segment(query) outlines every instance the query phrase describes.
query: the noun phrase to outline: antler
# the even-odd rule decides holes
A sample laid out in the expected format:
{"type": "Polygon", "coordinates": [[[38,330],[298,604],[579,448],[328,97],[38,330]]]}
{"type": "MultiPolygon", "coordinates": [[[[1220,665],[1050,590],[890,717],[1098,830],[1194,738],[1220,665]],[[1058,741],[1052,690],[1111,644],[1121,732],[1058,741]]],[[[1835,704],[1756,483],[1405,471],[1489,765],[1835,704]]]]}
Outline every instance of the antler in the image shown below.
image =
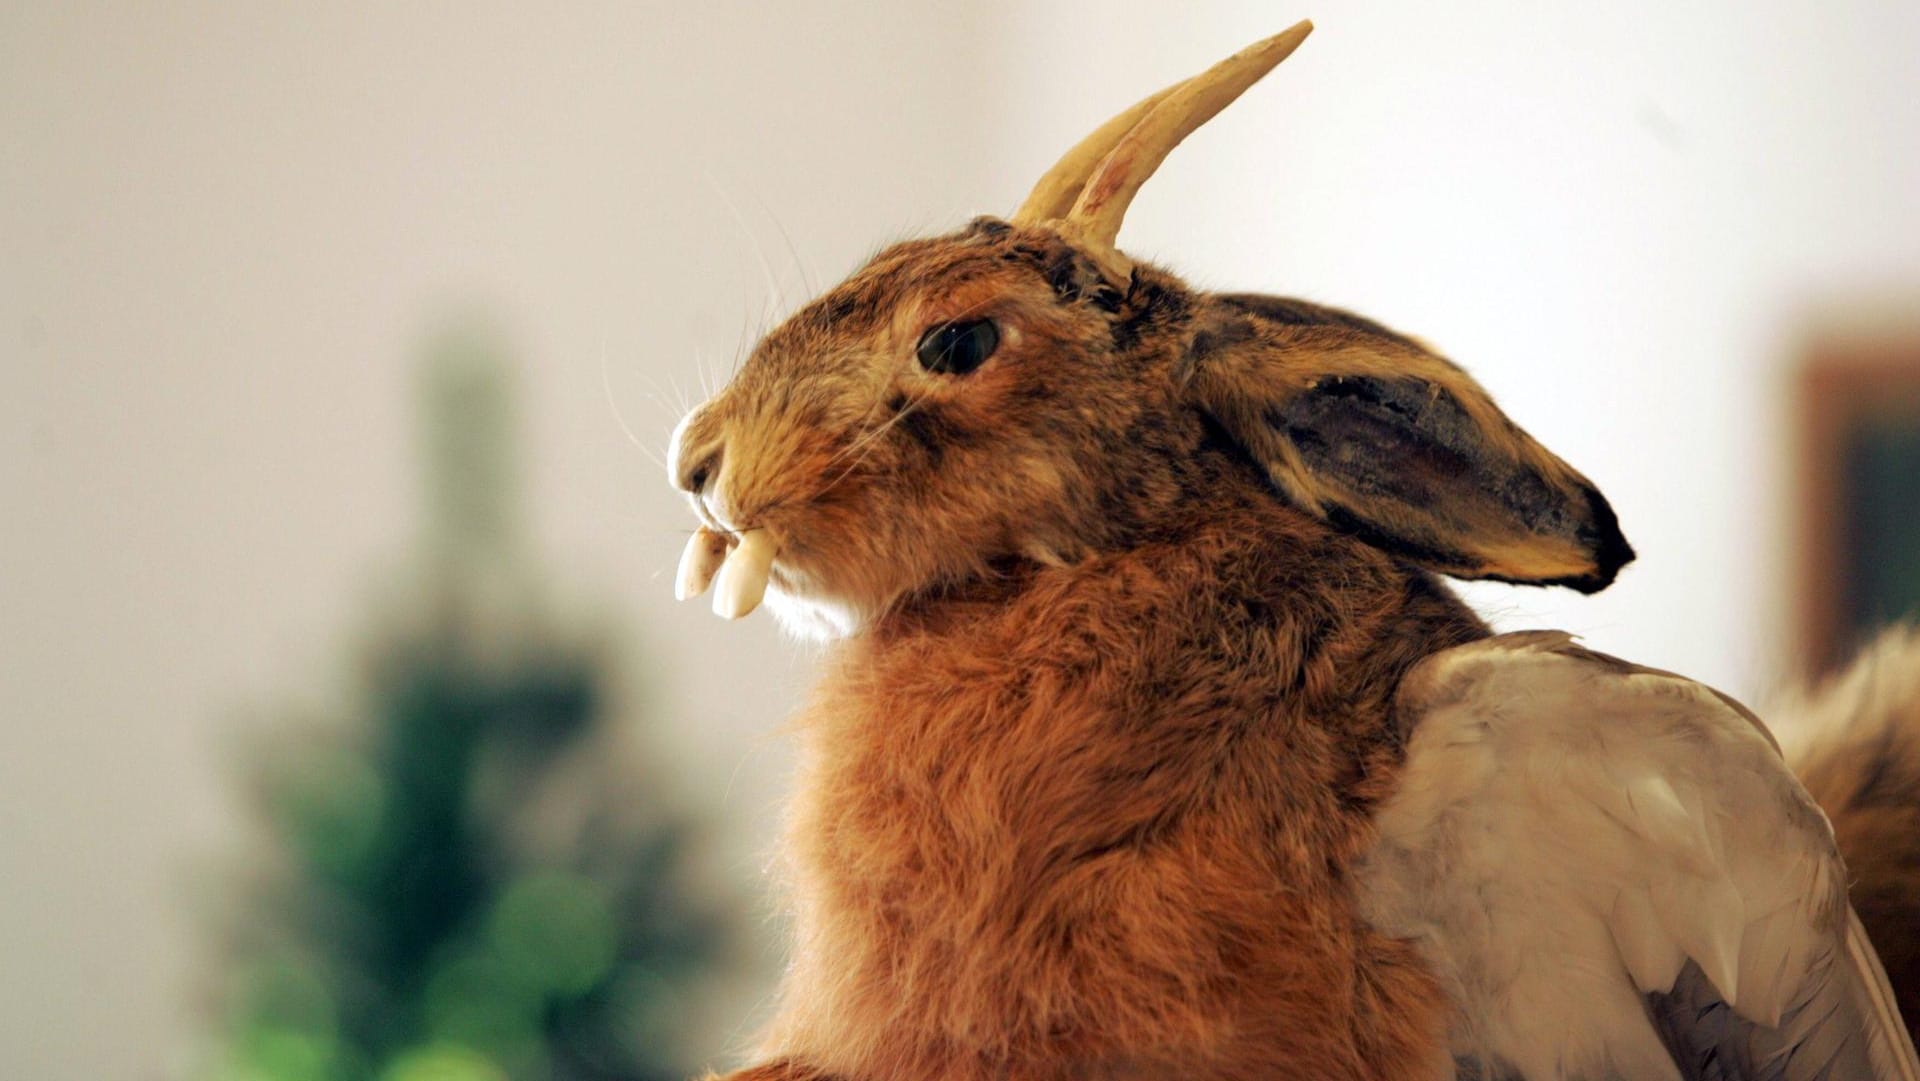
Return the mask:
{"type": "Polygon", "coordinates": [[[1250,46],[1196,76],[1152,95],[1104,124],[1074,147],[1044,176],[1012,218],[1019,223],[1049,223],[1079,245],[1116,285],[1124,283],[1131,273],[1131,261],[1114,246],[1125,212],[1138,190],[1178,144],[1291,54],[1313,29],[1305,19],[1281,33],[1250,46]]]}
{"type": "Polygon", "coordinates": [[[1135,127],[1151,110],[1183,85],[1185,81],[1167,87],[1144,99],[1107,121],[1069,150],[1036,184],[1025,201],[1010,219],[1013,223],[1038,225],[1064,218],[1078,199],[1087,179],[1125,135],[1135,127]]]}

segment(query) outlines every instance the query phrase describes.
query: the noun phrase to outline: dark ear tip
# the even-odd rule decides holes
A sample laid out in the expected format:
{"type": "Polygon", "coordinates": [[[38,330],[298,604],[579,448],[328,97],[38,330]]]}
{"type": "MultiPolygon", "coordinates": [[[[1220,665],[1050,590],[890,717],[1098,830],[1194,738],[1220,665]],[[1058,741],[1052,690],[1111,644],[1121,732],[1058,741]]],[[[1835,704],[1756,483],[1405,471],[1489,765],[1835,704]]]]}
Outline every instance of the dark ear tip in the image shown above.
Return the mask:
{"type": "Polygon", "coordinates": [[[1586,491],[1592,523],[1590,527],[1581,531],[1581,540],[1591,549],[1595,570],[1590,574],[1557,582],[1583,593],[1592,594],[1604,589],[1612,583],[1621,569],[1636,558],[1636,554],[1620,530],[1616,515],[1607,500],[1595,489],[1589,486],[1586,491]]]}
{"type": "Polygon", "coordinates": [[[1554,578],[1520,577],[1498,574],[1475,574],[1470,577],[1537,586],[1563,586],[1585,594],[1597,593],[1612,584],[1621,569],[1636,558],[1636,554],[1620,530],[1614,512],[1604,498],[1588,484],[1581,488],[1587,497],[1591,523],[1580,526],[1576,540],[1589,552],[1593,567],[1589,573],[1554,578]]]}

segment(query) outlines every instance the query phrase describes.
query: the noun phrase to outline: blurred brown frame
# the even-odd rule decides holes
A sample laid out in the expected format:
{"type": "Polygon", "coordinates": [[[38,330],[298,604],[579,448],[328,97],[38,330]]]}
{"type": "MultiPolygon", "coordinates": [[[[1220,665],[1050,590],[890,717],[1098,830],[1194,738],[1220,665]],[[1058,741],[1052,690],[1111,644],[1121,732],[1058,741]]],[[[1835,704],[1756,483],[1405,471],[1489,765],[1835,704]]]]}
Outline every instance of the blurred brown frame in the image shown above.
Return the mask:
{"type": "Polygon", "coordinates": [[[1849,438],[1867,422],[1895,416],[1920,429],[1920,333],[1817,337],[1806,351],[1795,378],[1794,397],[1798,446],[1796,511],[1797,555],[1794,595],[1796,654],[1809,676],[1829,672],[1858,645],[1858,633],[1847,625],[1848,604],[1857,585],[1851,578],[1854,539],[1848,534],[1852,520],[1845,458],[1849,438]]]}

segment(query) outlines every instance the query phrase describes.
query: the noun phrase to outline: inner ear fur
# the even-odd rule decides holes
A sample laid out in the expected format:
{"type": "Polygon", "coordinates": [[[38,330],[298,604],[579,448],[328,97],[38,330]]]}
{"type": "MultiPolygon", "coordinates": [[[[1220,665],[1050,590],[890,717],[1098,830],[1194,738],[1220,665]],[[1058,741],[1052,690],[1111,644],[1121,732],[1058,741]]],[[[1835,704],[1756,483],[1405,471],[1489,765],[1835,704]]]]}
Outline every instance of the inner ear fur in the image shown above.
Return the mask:
{"type": "Polygon", "coordinates": [[[1452,576],[1568,586],[1589,594],[1607,586],[1633,555],[1608,502],[1590,482],[1515,425],[1465,372],[1413,340],[1357,315],[1285,298],[1237,294],[1216,297],[1197,320],[1176,373],[1192,402],[1226,432],[1292,503],[1386,551],[1452,576]]]}

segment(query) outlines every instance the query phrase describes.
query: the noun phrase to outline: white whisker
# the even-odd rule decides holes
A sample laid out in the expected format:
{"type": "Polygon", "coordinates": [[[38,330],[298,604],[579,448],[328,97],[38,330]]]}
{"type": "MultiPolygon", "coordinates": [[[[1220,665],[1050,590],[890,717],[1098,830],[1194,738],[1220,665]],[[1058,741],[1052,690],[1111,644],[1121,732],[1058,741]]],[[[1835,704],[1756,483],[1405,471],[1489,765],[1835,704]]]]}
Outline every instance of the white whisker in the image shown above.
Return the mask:
{"type": "Polygon", "coordinates": [[[628,440],[653,462],[655,466],[664,472],[667,468],[666,461],[655,453],[636,435],[623,416],[612,391],[608,363],[608,349],[604,336],[600,348],[599,365],[604,396],[611,413],[617,424],[628,440]]]}
{"type": "Polygon", "coordinates": [[[791,259],[800,276],[802,285],[809,297],[816,295],[817,291],[790,235],[778,218],[756,194],[754,200],[779,233],[791,259]]]}
{"type": "Polygon", "coordinates": [[[782,287],[765,254],[758,237],[749,226],[742,212],[717,179],[709,172],[702,172],[709,186],[726,206],[737,227],[750,243],[763,277],[763,282],[768,294],[766,303],[778,305],[776,310],[784,310],[787,306],[782,287]]]}

